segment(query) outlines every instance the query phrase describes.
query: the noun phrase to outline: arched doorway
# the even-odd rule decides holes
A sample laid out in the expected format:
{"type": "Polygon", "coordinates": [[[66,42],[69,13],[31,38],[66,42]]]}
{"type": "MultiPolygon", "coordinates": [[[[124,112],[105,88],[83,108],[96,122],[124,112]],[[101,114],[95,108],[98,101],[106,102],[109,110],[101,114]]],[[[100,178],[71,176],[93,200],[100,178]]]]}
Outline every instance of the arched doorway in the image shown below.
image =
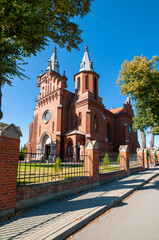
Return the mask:
{"type": "Polygon", "coordinates": [[[51,150],[51,136],[50,138],[49,134],[45,134],[42,139],[41,143],[42,147],[42,152],[45,156],[46,160],[48,160],[51,150]]]}
{"type": "Polygon", "coordinates": [[[73,142],[71,138],[69,138],[67,144],[67,155],[70,157],[74,156],[73,155],[73,142]]]}

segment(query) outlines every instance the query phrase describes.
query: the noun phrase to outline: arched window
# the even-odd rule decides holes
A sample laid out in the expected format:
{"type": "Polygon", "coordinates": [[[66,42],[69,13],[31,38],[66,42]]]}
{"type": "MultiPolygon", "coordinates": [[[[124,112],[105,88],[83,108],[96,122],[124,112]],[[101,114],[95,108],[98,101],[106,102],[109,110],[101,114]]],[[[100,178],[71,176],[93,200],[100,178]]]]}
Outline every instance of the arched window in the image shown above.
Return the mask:
{"type": "Polygon", "coordinates": [[[75,127],[77,127],[77,114],[75,114],[75,127]]]}
{"type": "Polygon", "coordinates": [[[89,77],[90,76],[86,75],[85,80],[85,88],[86,90],[89,89],[89,77]]]}
{"type": "Polygon", "coordinates": [[[94,132],[97,132],[97,119],[95,115],[94,118],[94,132]]]}
{"type": "Polygon", "coordinates": [[[78,77],[77,82],[77,91],[81,90],[80,89],[80,77],[78,77]]]}
{"type": "Polygon", "coordinates": [[[107,137],[109,144],[111,141],[111,139],[110,126],[108,122],[107,127],[107,137]]]}
{"type": "Polygon", "coordinates": [[[82,116],[81,112],[79,112],[78,117],[78,125],[81,125],[82,123],[82,116]]]}
{"type": "Polygon", "coordinates": [[[95,99],[97,96],[97,81],[95,76],[94,78],[94,93],[95,99]]]}

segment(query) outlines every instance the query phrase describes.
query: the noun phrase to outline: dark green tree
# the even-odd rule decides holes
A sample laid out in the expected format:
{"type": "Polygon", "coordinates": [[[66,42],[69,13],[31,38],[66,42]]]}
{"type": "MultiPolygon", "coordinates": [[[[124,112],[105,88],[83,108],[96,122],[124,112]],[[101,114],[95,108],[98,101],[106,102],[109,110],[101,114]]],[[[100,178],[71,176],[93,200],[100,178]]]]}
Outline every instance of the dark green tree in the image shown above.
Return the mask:
{"type": "Polygon", "coordinates": [[[92,0],[43,0],[38,0],[34,1],[28,0],[1,0],[0,3],[0,70],[0,119],[2,118],[1,105],[1,87],[6,83],[11,84],[12,79],[17,76],[23,79],[25,76],[21,66],[17,64],[21,60],[23,65],[23,57],[30,57],[32,53],[35,55],[47,45],[50,39],[51,39],[61,47],[66,47],[69,51],[73,48],[78,48],[78,45],[82,42],[81,35],[81,31],[78,25],[75,21],[76,17],[82,18],[90,11],[90,7],[92,0]]]}

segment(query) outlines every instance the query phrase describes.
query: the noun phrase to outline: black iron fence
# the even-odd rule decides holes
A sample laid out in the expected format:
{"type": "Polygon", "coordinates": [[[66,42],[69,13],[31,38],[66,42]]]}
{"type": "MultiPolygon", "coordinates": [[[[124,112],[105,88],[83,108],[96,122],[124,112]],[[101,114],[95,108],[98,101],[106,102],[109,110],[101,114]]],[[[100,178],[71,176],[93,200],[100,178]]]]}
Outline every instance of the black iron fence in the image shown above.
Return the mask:
{"type": "Polygon", "coordinates": [[[119,155],[113,156],[112,156],[107,153],[103,156],[103,155],[99,157],[99,171],[100,175],[102,173],[117,171],[123,168],[120,167],[120,160],[119,155]]]}
{"type": "Polygon", "coordinates": [[[23,158],[21,152],[20,155],[18,170],[17,182],[20,186],[21,185],[36,183],[49,182],[63,180],[70,178],[88,176],[88,172],[86,175],[85,166],[84,168],[85,155],[79,156],[59,156],[55,154],[48,157],[45,156],[45,154],[35,153],[27,153],[23,154],[23,158]]]}
{"type": "Polygon", "coordinates": [[[132,168],[136,167],[141,166],[140,160],[138,155],[137,157],[137,154],[130,154],[129,157],[129,164],[130,168],[132,168]]]}

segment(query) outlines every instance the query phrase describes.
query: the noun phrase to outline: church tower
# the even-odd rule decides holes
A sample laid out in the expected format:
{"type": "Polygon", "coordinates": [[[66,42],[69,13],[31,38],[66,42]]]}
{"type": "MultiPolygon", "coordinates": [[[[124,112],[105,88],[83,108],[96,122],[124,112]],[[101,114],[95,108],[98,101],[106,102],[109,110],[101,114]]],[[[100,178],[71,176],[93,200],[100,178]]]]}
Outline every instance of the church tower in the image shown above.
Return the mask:
{"type": "Polygon", "coordinates": [[[93,63],[93,62],[90,58],[88,48],[86,45],[84,55],[80,65],[80,68],[79,73],[76,74],[74,79],[75,81],[75,89],[77,97],[77,99],[80,99],[84,97],[86,92],[89,93],[90,96],[96,100],[98,99],[98,82],[99,76],[98,74],[94,72],[93,63]]]}

